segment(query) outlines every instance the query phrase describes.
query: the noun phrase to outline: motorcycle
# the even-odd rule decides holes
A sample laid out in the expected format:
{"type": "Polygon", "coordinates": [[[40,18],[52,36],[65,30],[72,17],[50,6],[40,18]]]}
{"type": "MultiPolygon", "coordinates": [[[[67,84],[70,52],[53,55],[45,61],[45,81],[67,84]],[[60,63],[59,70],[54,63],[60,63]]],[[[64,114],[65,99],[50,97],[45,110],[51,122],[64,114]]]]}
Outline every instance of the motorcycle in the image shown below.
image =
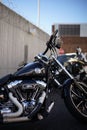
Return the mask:
{"type": "Polygon", "coordinates": [[[80,81],[83,81],[86,85],[87,83],[87,62],[83,60],[82,60],[79,58],[78,58],[77,54],[75,57],[71,58],[66,62],[65,63],[64,65],[69,72],[76,78],[80,81]]]}
{"type": "Polygon", "coordinates": [[[45,119],[50,113],[55,104],[55,102],[54,101],[50,101],[50,95],[55,87],[57,89],[61,92],[61,98],[63,98],[66,106],[69,111],[74,117],[80,121],[82,121],[87,122],[87,85],[84,83],[79,81],[67,71],[67,70],[57,59],[57,49],[61,48],[60,47],[60,44],[57,36],[58,30],[56,30],[50,37],[46,44],[46,48],[44,52],[35,56],[33,61],[30,63],[28,63],[18,69],[15,73],[6,75],[0,79],[0,122],[5,123],[19,122],[26,121],[34,121],[45,119]],[[64,83],[60,83],[60,78],[62,72],[64,72],[66,79],[64,83]]]}

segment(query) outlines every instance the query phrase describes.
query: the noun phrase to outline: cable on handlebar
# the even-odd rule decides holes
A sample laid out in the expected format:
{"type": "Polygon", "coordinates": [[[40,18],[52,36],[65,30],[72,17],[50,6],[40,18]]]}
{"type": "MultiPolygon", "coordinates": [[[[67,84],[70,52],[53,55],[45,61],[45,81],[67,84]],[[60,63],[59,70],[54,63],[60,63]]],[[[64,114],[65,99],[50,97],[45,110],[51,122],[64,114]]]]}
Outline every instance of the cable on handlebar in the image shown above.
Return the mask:
{"type": "Polygon", "coordinates": [[[50,48],[51,50],[52,48],[54,45],[54,44],[56,37],[57,32],[58,34],[58,30],[56,30],[50,37],[49,41],[46,43],[47,47],[43,53],[44,56],[50,48]],[[53,40],[54,40],[54,41],[53,42],[53,40]]]}

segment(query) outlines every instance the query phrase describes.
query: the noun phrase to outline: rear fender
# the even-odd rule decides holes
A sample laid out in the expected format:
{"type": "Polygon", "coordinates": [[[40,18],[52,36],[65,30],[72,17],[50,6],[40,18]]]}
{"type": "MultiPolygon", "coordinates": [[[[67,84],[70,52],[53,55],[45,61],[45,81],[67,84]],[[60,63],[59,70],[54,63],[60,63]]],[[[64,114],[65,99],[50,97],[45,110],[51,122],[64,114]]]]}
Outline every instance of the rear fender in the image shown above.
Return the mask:
{"type": "Polygon", "coordinates": [[[62,98],[66,98],[64,97],[68,96],[68,92],[66,91],[70,88],[69,87],[73,82],[73,80],[72,79],[68,79],[64,82],[63,87],[62,94],[62,98]]]}

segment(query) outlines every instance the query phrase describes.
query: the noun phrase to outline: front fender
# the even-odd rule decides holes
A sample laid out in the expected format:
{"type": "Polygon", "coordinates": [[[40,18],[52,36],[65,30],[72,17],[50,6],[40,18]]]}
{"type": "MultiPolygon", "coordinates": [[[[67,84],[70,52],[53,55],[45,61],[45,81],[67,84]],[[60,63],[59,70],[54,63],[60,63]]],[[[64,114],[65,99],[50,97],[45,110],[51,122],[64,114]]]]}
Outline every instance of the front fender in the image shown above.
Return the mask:
{"type": "Polygon", "coordinates": [[[64,97],[68,96],[67,89],[69,89],[69,87],[73,82],[73,80],[71,79],[67,79],[63,84],[63,85],[62,98],[66,98],[64,97]]]}

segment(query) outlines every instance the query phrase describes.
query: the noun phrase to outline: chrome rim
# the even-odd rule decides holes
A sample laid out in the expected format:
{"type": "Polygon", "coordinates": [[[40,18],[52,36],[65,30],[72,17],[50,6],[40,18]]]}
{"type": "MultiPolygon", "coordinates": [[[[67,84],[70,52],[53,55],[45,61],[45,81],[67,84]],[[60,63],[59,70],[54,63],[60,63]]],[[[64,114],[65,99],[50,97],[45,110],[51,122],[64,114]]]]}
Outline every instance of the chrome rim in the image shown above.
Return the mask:
{"type": "MultiPolygon", "coordinates": [[[[87,117],[87,95],[83,94],[85,93],[79,89],[76,85],[72,84],[70,87],[70,97],[73,104],[75,108],[82,116],[87,117]]],[[[82,83],[79,82],[82,87],[84,87],[82,83]]],[[[85,89],[87,89],[86,87],[85,89]]]]}

